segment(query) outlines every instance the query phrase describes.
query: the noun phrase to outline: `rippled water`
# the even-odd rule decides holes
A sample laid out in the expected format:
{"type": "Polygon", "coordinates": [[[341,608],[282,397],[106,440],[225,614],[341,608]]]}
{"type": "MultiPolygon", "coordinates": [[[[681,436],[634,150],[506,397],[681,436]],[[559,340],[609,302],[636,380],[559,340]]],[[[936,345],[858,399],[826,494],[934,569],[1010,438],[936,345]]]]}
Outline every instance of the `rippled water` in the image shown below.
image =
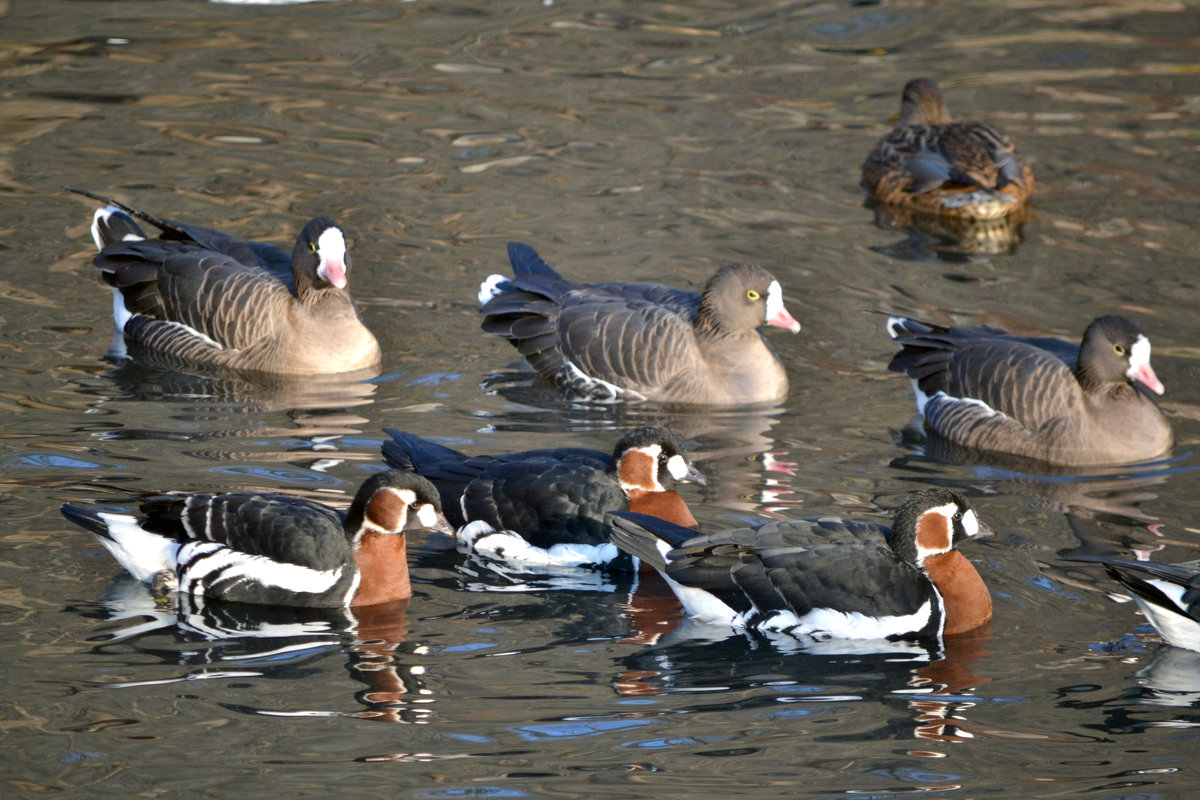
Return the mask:
{"type": "Polygon", "coordinates": [[[1196,218],[1200,203],[1200,14],[1194,2],[867,3],[354,2],[281,5],[53,1],[0,3],[0,366],[4,479],[0,611],[7,794],[237,794],[462,797],[990,796],[1182,797],[1197,786],[1200,656],[1164,647],[1132,606],[1110,603],[1103,575],[1058,561],[1060,552],[1153,550],[1156,561],[1196,558],[1197,418],[1196,218]],[[609,449],[621,429],[662,420],[688,437],[711,483],[686,497],[710,529],[760,515],[879,514],[914,486],[942,482],[965,487],[1000,537],[969,548],[996,600],[992,628],[929,663],[909,654],[785,653],[762,641],[679,624],[677,606],[657,581],[524,591],[476,570],[435,537],[414,541],[415,596],[408,607],[353,620],[162,610],[56,508],[63,500],[116,499],[133,490],[263,487],[342,502],[379,460],[383,426],[399,427],[480,453],[568,443],[609,449]],[[112,331],[109,298],[90,265],[90,202],[59,190],[63,183],[108,193],[160,213],[287,245],[307,217],[333,214],[353,236],[353,292],[386,352],[383,376],[368,384],[334,381],[303,387],[199,380],[104,360],[112,331]],[[789,400],[772,412],[699,414],[570,408],[537,387],[479,386],[514,363],[511,347],[479,333],[473,290],[482,276],[505,268],[504,242],[527,241],[571,278],[649,280],[696,287],[727,260],[756,260],[779,276],[802,334],[770,333],[794,380],[789,400]],[[1076,338],[1091,317],[1114,311],[1133,317],[1151,337],[1179,445],[1170,459],[1137,471],[1047,479],[930,458],[908,424],[913,402],[906,381],[885,371],[891,347],[872,308],[1076,338]],[[857,184],[861,159],[894,118],[903,81],[923,73],[941,79],[953,114],[993,120],[1014,138],[1038,175],[1033,214],[1013,251],[988,255],[876,224],[857,184]]]}

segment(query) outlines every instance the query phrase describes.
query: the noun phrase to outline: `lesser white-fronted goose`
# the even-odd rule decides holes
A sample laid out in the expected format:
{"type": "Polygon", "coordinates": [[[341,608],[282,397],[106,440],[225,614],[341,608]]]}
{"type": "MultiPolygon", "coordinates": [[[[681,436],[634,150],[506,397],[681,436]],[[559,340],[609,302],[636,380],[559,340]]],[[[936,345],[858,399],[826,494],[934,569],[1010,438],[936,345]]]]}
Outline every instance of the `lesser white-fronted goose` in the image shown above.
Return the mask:
{"type": "Polygon", "coordinates": [[[927,77],[909,81],[904,88],[898,127],[878,142],[862,166],[862,183],[869,193],[883,204],[914,209],[939,216],[993,219],[1004,217],[1025,205],[1034,188],[1032,170],[1021,161],[1011,140],[991,124],[975,121],[952,122],[938,84],[927,77]]]}
{"type": "Polygon", "coordinates": [[[898,509],[892,527],[833,517],[767,522],[759,526],[703,535],[648,516],[619,511],[611,513],[614,543],[658,569],[675,592],[688,615],[702,622],[789,636],[802,640],[845,639],[925,639],[971,631],[991,620],[991,596],[974,566],[955,549],[963,541],[992,533],[962,496],[941,487],[913,492],[898,509]]]}
{"type": "Polygon", "coordinates": [[[769,272],[753,264],[735,263],[719,268],[700,293],[651,284],[612,283],[580,284],[565,280],[526,245],[511,242],[507,249],[516,277],[491,276],[480,286],[484,331],[507,338],[537,373],[575,397],[597,401],[642,400],[676,404],[733,406],[776,402],[786,396],[789,383],[783,365],[757,328],[762,325],[775,325],[797,333],[801,327],[784,306],[780,284],[769,272]]]}
{"type": "Polygon", "coordinates": [[[133,354],[169,368],[228,369],[300,376],[366,370],[378,367],[381,351],[375,338],[364,325],[347,290],[350,259],[342,230],[330,218],[318,217],[305,224],[290,255],[273,245],[241,240],[218,231],[162,218],[93,193],[73,190],[110,204],[94,213],[92,234],[100,253],[93,261],[114,291],[114,318],[133,354]],[[134,215],[160,229],[159,238],[149,239],[135,221],[134,215]]]}
{"type": "Polygon", "coordinates": [[[1111,556],[1082,555],[1078,556],[1063,556],[1064,560],[1104,564],[1109,576],[1129,590],[1141,611],[1166,642],[1176,647],[1200,652],[1200,563],[1169,564],[1138,561],[1111,556]]]}
{"type": "Polygon", "coordinates": [[[390,438],[381,447],[389,467],[411,470],[431,480],[439,490],[448,519],[458,528],[457,538],[459,549],[512,565],[629,568],[631,560],[610,543],[606,512],[626,508],[664,518],[689,528],[698,525],[684,501],[672,488],[677,481],[704,482],[704,476],[691,464],[681,439],[663,428],[645,426],[621,437],[612,454],[584,448],[543,449],[491,456],[469,456],[407,432],[385,429],[390,438]]]}
{"type": "Polygon", "coordinates": [[[993,327],[945,327],[896,317],[888,319],[888,333],[901,347],[888,366],[913,378],[919,413],[924,415],[926,427],[936,435],[973,449],[1009,454],[1061,465],[1079,466],[1130,463],[1158,456],[1173,446],[1172,428],[1147,390],[1160,395],[1164,389],[1150,365],[1151,343],[1139,329],[1123,317],[1112,315],[1094,319],[1086,330],[1080,346],[1048,337],[1022,338],[993,327]]]}
{"type": "Polygon", "coordinates": [[[171,591],[227,601],[277,606],[308,607],[368,606],[411,597],[405,531],[423,527],[449,532],[453,530],[442,514],[439,494],[429,481],[411,472],[384,471],[365,480],[346,514],[310,500],[275,494],[169,494],[141,500],[137,513],[67,503],[61,509],[65,517],[90,531],[133,577],[153,585],[156,594],[171,591]]]}

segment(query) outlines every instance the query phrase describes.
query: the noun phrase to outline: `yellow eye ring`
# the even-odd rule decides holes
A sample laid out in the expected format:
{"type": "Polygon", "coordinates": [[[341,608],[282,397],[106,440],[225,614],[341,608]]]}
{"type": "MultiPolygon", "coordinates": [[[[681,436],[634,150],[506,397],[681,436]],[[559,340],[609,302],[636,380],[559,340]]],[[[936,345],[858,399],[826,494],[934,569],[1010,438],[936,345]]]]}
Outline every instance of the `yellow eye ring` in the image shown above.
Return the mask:
{"type": "Polygon", "coordinates": [[[749,289],[746,293],[747,298],[751,301],[756,301],[760,299],[760,294],[757,290],[749,289]]]}
{"type": "Polygon", "coordinates": [[[1120,344],[1114,344],[1114,351],[1119,355],[1124,355],[1125,351],[1124,347],[1120,344]]]}
{"type": "Polygon", "coordinates": [[[310,242],[309,245],[310,252],[316,253],[318,249],[317,244],[314,242],[310,242]]]}

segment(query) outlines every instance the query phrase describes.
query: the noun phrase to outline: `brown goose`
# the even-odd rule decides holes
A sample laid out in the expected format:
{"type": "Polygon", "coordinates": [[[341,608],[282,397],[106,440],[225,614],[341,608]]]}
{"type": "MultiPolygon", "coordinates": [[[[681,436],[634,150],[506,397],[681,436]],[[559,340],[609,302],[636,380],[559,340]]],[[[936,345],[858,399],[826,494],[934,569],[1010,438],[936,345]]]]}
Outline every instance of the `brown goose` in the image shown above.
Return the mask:
{"type": "Polygon", "coordinates": [[[952,122],[938,84],[927,77],[909,81],[903,92],[899,125],[877,143],[862,166],[862,184],[873,197],[887,205],[912,209],[941,216],[992,219],[1004,217],[1023,206],[1032,194],[1034,184],[1031,169],[1021,162],[1010,139],[990,124],[976,121],[952,122]]]}
{"type": "Polygon", "coordinates": [[[516,278],[493,275],[480,286],[484,331],[507,338],[538,374],[578,398],[596,401],[645,400],[666,403],[731,406],[777,402],[787,395],[788,381],[783,365],[757,328],[767,323],[798,333],[800,326],[783,305],[780,283],[763,268],[747,263],[732,263],[716,271],[700,294],[653,284],[610,283],[580,284],[565,280],[525,244],[509,243],[508,252],[516,278]]]}
{"type": "Polygon", "coordinates": [[[231,369],[291,375],[349,372],[376,368],[380,360],[380,346],[362,321],[346,288],[350,262],[342,230],[331,220],[321,216],[305,224],[291,254],[271,245],[241,240],[215,230],[164,219],[90,192],[79,192],[110,204],[94,213],[92,234],[100,253],[93,261],[114,291],[114,318],[132,353],[171,368],[231,369]],[[134,215],[160,229],[159,238],[149,239],[134,220],[134,215]]]}
{"type": "Polygon", "coordinates": [[[1138,328],[1121,316],[1104,316],[1091,321],[1079,347],[1053,338],[1022,338],[992,327],[949,328],[895,317],[888,320],[888,332],[901,347],[888,366],[913,378],[918,408],[928,429],[936,435],[971,448],[1014,455],[1062,465],[1080,466],[1129,463],[1159,456],[1174,444],[1170,425],[1146,389],[1160,395],[1164,389],[1150,365],[1150,342],[1138,328]]]}

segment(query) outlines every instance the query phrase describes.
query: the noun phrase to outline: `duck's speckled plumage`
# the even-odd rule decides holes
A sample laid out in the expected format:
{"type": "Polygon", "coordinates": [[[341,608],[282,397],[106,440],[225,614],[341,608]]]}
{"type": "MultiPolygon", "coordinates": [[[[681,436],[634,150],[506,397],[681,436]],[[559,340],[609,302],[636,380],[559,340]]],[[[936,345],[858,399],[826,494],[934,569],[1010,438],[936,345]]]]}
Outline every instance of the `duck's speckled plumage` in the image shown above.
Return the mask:
{"type": "Polygon", "coordinates": [[[492,276],[481,290],[483,330],[508,339],[537,373],[576,397],[602,401],[639,400],[696,405],[743,405],[776,402],[787,395],[788,380],[782,364],[757,328],[768,323],[796,332],[800,327],[783,306],[779,283],[762,267],[742,263],[723,266],[699,293],[650,284],[607,283],[584,285],[563,279],[528,246],[513,243],[508,250],[516,277],[492,276]]]}
{"type": "Polygon", "coordinates": [[[1156,457],[1172,447],[1173,437],[1169,423],[1145,389],[1161,393],[1162,387],[1149,364],[1150,342],[1131,322],[1115,315],[1095,319],[1085,331],[1081,346],[1050,338],[1022,338],[991,327],[944,327],[901,318],[889,319],[888,332],[901,347],[888,367],[913,379],[918,396],[918,409],[933,434],[967,447],[1063,465],[1094,465],[1128,463],[1156,457]]]}
{"type": "Polygon", "coordinates": [[[975,121],[951,122],[939,85],[926,77],[910,81],[904,88],[899,125],[877,143],[862,165],[862,182],[868,193],[885,205],[908,208],[939,216],[997,219],[1017,211],[1030,199],[1034,186],[1032,171],[1021,160],[1011,140],[991,124],[975,121]]]}
{"type": "Polygon", "coordinates": [[[95,213],[92,230],[99,252],[94,261],[106,283],[119,295],[114,306],[117,323],[134,355],[167,368],[226,369],[292,375],[350,372],[377,368],[381,358],[377,340],[364,325],[346,288],[350,259],[341,230],[330,218],[318,217],[305,224],[291,254],[268,244],[244,241],[218,231],[165,219],[89,192],[82,193],[111,204],[95,213]],[[150,240],[133,219],[133,215],[159,228],[159,237],[150,240]]]}

